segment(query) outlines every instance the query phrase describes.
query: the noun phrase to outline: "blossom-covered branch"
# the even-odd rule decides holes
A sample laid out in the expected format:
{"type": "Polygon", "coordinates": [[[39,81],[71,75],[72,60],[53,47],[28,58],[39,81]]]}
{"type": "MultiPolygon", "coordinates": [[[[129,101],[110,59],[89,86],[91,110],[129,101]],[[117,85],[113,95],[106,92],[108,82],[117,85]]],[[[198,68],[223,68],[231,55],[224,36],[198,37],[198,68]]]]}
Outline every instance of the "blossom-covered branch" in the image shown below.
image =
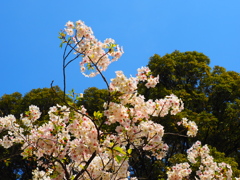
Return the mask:
{"type": "MultiPolygon", "coordinates": [[[[175,115],[184,109],[184,105],[181,99],[172,94],[162,99],[146,100],[144,96],[139,94],[137,90],[139,83],[143,83],[148,88],[154,88],[159,81],[159,77],[154,77],[151,73],[150,69],[146,67],[138,68],[136,77],[127,78],[122,71],[117,71],[116,76],[108,83],[102,73],[106,70],[110,63],[117,60],[121,57],[123,50],[117,45],[113,39],[107,39],[103,42],[96,39],[91,28],[85,25],[81,20],[74,23],[69,21],[64,31],[60,32],[60,37],[62,44],[66,44],[63,57],[64,61],[63,66],[64,70],[72,61],[78,58],[82,58],[80,64],[81,72],[87,77],[93,77],[100,74],[108,86],[109,83],[109,101],[103,104],[104,110],[100,112],[95,112],[91,118],[84,106],[76,107],[72,107],[65,102],[65,106],[56,105],[50,108],[48,121],[40,125],[37,122],[41,115],[39,108],[33,105],[30,106],[28,111],[22,114],[20,119],[18,120],[12,115],[0,118],[0,131],[8,132],[0,139],[0,143],[4,148],[8,148],[17,143],[22,145],[22,157],[27,159],[34,157],[37,163],[37,167],[33,172],[33,179],[56,180],[61,180],[65,179],[70,180],[86,179],[97,180],[110,180],[117,179],[128,180],[130,176],[129,167],[129,160],[134,149],[138,151],[147,152],[158,160],[162,160],[166,155],[169,147],[163,140],[164,134],[164,127],[160,124],[153,121],[153,117],[164,117],[168,115],[175,115]],[[67,58],[73,53],[77,56],[67,62],[67,58]],[[67,47],[71,48],[67,53],[67,47]],[[96,122],[98,119],[100,123],[96,122]]],[[[200,158],[202,164],[197,172],[196,179],[222,178],[231,179],[231,167],[224,163],[215,163],[209,154],[209,150],[207,146],[201,146],[201,142],[196,142],[188,151],[188,159],[193,165],[200,158]]],[[[188,178],[192,171],[189,162],[174,165],[167,173],[169,179],[181,179],[188,178]]],[[[196,123],[185,118],[177,125],[182,124],[187,130],[187,136],[191,137],[196,136],[198,129],[196,123]]],[[[132,180],[138,179],[135,176],[132,180]]]]}

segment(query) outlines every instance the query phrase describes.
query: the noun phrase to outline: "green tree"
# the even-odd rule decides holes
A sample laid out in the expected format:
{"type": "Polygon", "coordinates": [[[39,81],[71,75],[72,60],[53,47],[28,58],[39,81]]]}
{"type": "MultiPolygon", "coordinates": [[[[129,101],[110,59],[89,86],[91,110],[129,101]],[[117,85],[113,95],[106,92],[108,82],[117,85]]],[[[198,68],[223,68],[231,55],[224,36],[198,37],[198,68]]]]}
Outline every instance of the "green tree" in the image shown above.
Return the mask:
{"type": "Polygon", "coordinates": [[[205,87],[205,92],[208,99],[208,106],[209,104],[208,112],[215,116],[217,119],[214,128],[211,129],[211,136],[207,134],[204,138],[206,139],[205,142],[210,144],[215,147],[220,151],[225,153],[227,156],[231,156],[235,157],[239,160],[240,155],[238,151],[240,147],[240,136],[239,138],[240,131],[239,126],[240,128],[240,106],[239,102],[240,96],[240,74],[236,72],[230,71],[226,71],[224,67],[215,66],[211,74],[205,81],[206,86],[205,87]]]}
{"type": "Polygon", "coordinates": [[[83,98],[80,99],[77,103],[78,106],[83,105],[87,110],[88,114],[93,115],[93,113],[98,111],[102,111],[104,110],[103,105],[105,101],[106,103],[109,97],[109,93],[108,90],[104,89],[99,89],[95,87],[91,87],[87,89],[84,92],[83,98]]]}
{"type": "Polygon", "coordinates": [[[9,114],[12,114],[16,116],[17,118],[19,115],[19,114],[21,111],[22,105],[21,107],[22,98],[22,94],[18,92],[14,92],[16,93],[9,94],[11,95],[5,94],[0,98],[0,114],[1,116],[5,116],[9,114]]]}
{"type": "MultiPolygon", "coordinates": [[[[58,86],[54,86],[51,88],[42,88],[34,89],[27,93],[26,93],[22,99],[22,112],[27,111],[29,106],[31,105],[35,105],[39,107],[41,112],[42,112],[40,121],[46,121],[48,118],[48,114],[49,108],[56,105],[56,104],[63,105],[64,105],[64,103],[62,99],[64,95],[63,91],[58,86]]],[[[66,98],[67,101],[71,101],[71,99],[67,97],[66,98]]]]}
{"type": "Polygon", "coordinates": [[[154,76],[159,76],[160,82],[154,89],[148,89],[141,85],[139,87],[139,92],[145,95],[149,99],[158,99],[173,93],[183,100],[185,109],[183,112],[173,117],[169,116],[161,119],[157,118],[153,120],[160,122],[165,128],[166,135],[164,140],[169,144],[170,148],[168,155],[165,160],[165,164],[168,165],[172,163],[168,159],[172,156],[178,153],[182,154],[190,147],[193,141],[198,140],[202,141],[203,144],[208,144],[216,148],[219,152],[224,152],[226,156],[235,158],[240,165],[239,157],[240,155],[239,150],[240,144],[239,129],[240,123],[239,119],[240,115],[240,108],[239,104],[240,94],[240,74],[232,71],[227,71],[222,67],[216,66],[212,69],[209,67],[210,59],[202,53],[194,52],[184,52],[174,51],[173,53],[164,55],[162,57],[156,54],[150,58],[148,65],[154,76]],[[176,125],[176,122],[180,121],[182,117],[185,117],[196,122],[199,128],[198,134],[196,138],[189,138],[181,136],[175,136],[174,133],[182,132],[182,129],[176,125]],[[175,132],[170,134],[169,132],[175,132]]]}

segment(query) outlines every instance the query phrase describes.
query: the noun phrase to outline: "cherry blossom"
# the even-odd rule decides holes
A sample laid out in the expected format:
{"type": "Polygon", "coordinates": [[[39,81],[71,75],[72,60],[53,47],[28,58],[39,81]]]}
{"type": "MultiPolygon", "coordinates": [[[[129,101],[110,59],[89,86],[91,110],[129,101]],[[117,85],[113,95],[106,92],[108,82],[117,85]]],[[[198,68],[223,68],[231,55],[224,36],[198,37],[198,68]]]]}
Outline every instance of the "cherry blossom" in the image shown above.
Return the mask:
{"type": "Polygon", "coordinates": [[[79,20],[74,23],[70,21],[67,22],[65,26],[66,26],[63,33],[61,33],[61,39],[62,39],[64,43],[68,42],[66,36],[69,36],[72,41],[68,43],[70,44],[73,43],[72,48],[74,48],[75,52],[75,54],[80,55],[82,55],[82,60],[80,63],[80,68],[82,73],[87,77],[93,77],[102,72],[106,70],[109,65],[113,62],[118,60],[122,55],[123,53],[123,49],[118,46],[113,39],[109,38],[108,38],[103,42],[100,41],[96,39],[91,28],[87,26],[86,26],[84,22],[79,20]]]}
{"type": "MultiPolygon", "coordinates": [[[[148,67],[138,68],[136,77],[126,77],[122,71],[116,71],[116,77],[112,79],[109,85],[109,100],[103,104],[104,109],[102,112],[98,112],[92,117],[88,115],[87,110],[83,106],[79,107],[74,107],[68,104],[62,106],[58,104],[50,108],[48,113],[49,117],[48,121],[40,125],[36,122],[41,116],[41,112],[37,106],[31,105],[28,111],[20,115],[19,121],[12,115],[0,117],[0,132],[7,131],[0,140],[0,145],[7,149],[17,143],[21,144],[22,158],[33,158],[37,163],[36,169],[32,172],[34,180],[42,179],[45,180],[60,180],[65,179],[70,180],[85,179],[104,180],[119,179],[128,180],[130,175],[128,162],[133,149],[149,152],[160,161],[166,156],[169,146],[163,141],[164,133],[164,127],[159,123],[152,121],[152,117],[164,117],[167,115],[175,115],[184,109],[184,105],[181,99],[173,94],[161,99],[152,100],[154,99],[145,100],[144,96],[139,94],[137,90],[139,83],[143,83],[148,88],[152,88],[156,86],[159,81],[159,77],[154,77],[148,67]],[[112,131],[107,131],[102,125],[114,127],[112,131]]],[[[66,46],[71,48],[70,52],[74,52],[77,57],[81,58],[80,67],[82,73],[88,77],[93,77],[105,71],[110,64],[120,58],[123,53],[123,49],[119,47],[113,39],[108,38],[103,42],[96,39],[91,28],[85,25],[84,22],[79,20],[74,23],[70,21],[66,23],[64,31],[60,33],[60,38],[66,46]]],[[[177,164],[171,167],[167,174],[169,180],[187,178],[192,174],[191,164],[196,164],[200,158],[201,163],[194,179],[225,179],[231,179],[232,173],[231,166],[225,163],[215,163],[213,157],[209,155],[210,151],[207,145],[202,146],[198,140],[187,152],[189,162],[177,164]]],[[[177,125],[182,124],[187,130],[187,135],[190,137],[196,136],[198,129],[196,123],[185,118],[177,125]]],[[[138,179],[133,176],[132,180],[138,179]]],[[[84,97],[81,93],[80,98],[84,97]]]]}

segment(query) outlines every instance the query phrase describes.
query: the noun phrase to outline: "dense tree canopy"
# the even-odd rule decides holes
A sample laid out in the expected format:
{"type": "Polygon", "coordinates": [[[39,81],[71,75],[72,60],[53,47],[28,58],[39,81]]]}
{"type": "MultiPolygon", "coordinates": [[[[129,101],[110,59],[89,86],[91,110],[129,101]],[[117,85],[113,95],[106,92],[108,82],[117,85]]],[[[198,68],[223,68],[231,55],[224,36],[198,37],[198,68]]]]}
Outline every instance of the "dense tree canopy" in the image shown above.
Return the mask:
{"type": "MultiPolygon", "coordinates": [[[[240,165],[240,155],[239,151],[240,145],[240,129],[240,108],[239,104],[240,94],[240,74],[232,71],[226,71],[224,67],[215,66],[212,70],[209,65],[210,61],[208,57],[201,53],[195,51],[191,52],[184,52],[174,51],[173,53],[162,56],[162,57],[156,54],[150,58],[148,65],[154,76],[159,76],[160,82],[154,89],[148,89],[143,86],[139,86],[139,91],[149,99],[157,99],[173,93],[183,99],[185,110],[177,116],[164,118],[165,120],[161,119],[160,123],[164,124],[165,130],[168,132],[179,132],[180,128],[174,123],[180,120],[183,116],[196,122],[199,128],[198,136],[194,140],[199,140],[204,144],[208,144],[214,147],[219,151],[225,153],[226,156],[235,158],[240,165]]],[[[170,134],[165,136],[165,139],[171,146],[169,157],[177,153],[184,153],[191,145],[192,140],[181,136],[176,137],[170,134]]],[[[156,121],[160,121],[160,119],[155,119],[156,121]]]]}
{"type": "Polygon", "coordinates": [[[94,112],[98,111],[102,111],[103,109],[103,104],[108,100],[109,96],[109,92],[105,89],[99,89],[95,87],[90,87],[84,91],[84,96],[77,102],[78,106],[82,105],[87,109],[89,114],[92,115],[93,115],[94,112]]]}
{"type": "MultiPolygon", "coordinates": [[[[57,86],[55,86],[51,88],[43,88],[33,89],[29,92],[27,93],[23,96],[21,93],[17,92],[7,95],[9,94],[4,94],[0,99],[0,110],[1,116],[5,116],[11,114],[19,118],[21,113],[28,110],[29,105],[37,105],[40,109],[42,113],[42,119],[46,118],[47,113],[50,107],[51,107],[57,104],[63,104],[63,102],[61,99],[63,96],[63,91],[57,86]]],[[[70,100],[70,98],[67,99],[70,100]]]]}

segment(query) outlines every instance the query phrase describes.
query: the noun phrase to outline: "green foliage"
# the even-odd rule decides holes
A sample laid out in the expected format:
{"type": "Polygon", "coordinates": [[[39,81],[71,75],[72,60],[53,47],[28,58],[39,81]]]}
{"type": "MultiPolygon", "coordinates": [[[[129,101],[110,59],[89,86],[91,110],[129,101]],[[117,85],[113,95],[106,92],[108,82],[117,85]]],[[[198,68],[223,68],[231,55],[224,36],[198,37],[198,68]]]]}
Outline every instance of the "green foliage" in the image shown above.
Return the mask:
{"type": "MultiPolygon", "coordinates": [[[[42,112],[41,117],[39,121],[41,121],[45,122],[48,118],[48,114],[49,108],[56,105],[57,104],[63,105],[64,104],[61,98],[64,96],[63,93],[63,92],[58,86],[54,86],[52,90],[52,88],[42,88],[34,89],[27,93],[25,95],[22,100],[22,112],[27,111],[29,106],[31,105],[35,105],[39,107],[41,112],[42,112]]],[[[67,97],[66,98],[67,101],[71,101],[71,99],[67,97]]]]}
{"type": "Polygon", "coordinates": [[[200,106],[199,102],[206,101],[204,94],[201,89],[201,80],[206,77],[210,74],[210,67],[207,65],[211,62],[208,57],[201,53],[195,52],[188,52],[180,53],[179,51],[175,51],[171,54],[166,54],[165,56],[161,57],[155,54],[153,57],[151,57],[148,65],[152,72],[154,77],[155,76],[159,75],[160,83],[156,86],[158,87],[150,90],[149,94],[146,94],[148,98],[162,98],[166,95],[173,93],[183,100],[186,108],[200,108],[197,106],[200,106]],[[157,91],[161,89],[161,92],[157,91]]]}
{"type": "Polygon", "coordinates": [[[111,52],[115,50],[113,49],[117,47],[117,44],[111,43],[110,43],[107,48],[109,49],[109,52],[111,52]]]}
{"type": "Polygon", "coordinates": [[[95,87],[91,87],[87,89],[84,92],[83,98],[79,99],[79,101],[77,103],[78,107],[79,106],[83,105],[87,110],[88,114],[92,116],[93,114],[94,116],[94,112],[100,112],[104,110],[103,105],[105,101],[106,103],[109,97],[109,92],[105,89],[99,89],[95,87]]]}
{"type": "Polygon", "coordinates": [[[58,37],[61,41],[60,45],[59,46],[61,49],[63,45],[63,44],[68,42],[65,40],[66,35],[65,32],[61,31],[60,33],[59,31],[59,36],[58,37]]]}
{"type": "Polygon", "coordinates": [[[151,157],[151,156],[152,155],[145,151],[141,151],[137,149],[133,149],[131,155],[130,159],[129,157],[129,162],[131,166],[131,171],[132,171],[134,175],[133,176],[137,177],[140,179],[154,180],[164,178],[162,179],[167,179],[166,176],[166,167],[167,167],[164,161],[157,160],[155,157],[151,157]]]}
{"type": "MultiPolygon", "coordinates": [[[[0,114],[1,116],[5,116],[11,114],[13,114],[15,117],[20,118],[20,114],[23,112],[28,111],[28,107],[31,105],[35,105],[39,107],[42,113],[41,119],[46,119],[46,116],[48,113],[49,108],[56,105],[57,104],[63,104],[62,100],[60,99],[63,97],[63,93],[59,87],[57,86],[52,87],[54,88],[42,88],[34,89],[22,96],[22,94],[18,92],[8,95],[9,94],[4,94],[0,99],[0,114]]],[[[67,100],[71,101],[71,99],[67,97],[67,100]]]]}
{"type": "Polygon", "coordinates": [[[14,93],[9,95],[5,94],[0,98],[0,116],[5,116],[9,114],[12,114],[16,116],[17,117],[19,117],[20,113],[23,113],[21,112],[22,106],[22,98],[23,98],[21,93],[17,92],[14,93]]]}
{"type": "Polygon", "coordinates": [[[93,116],[94,114],[94,118],[99,119],[101,119],[103,116],[103,114],[99,111],[96,112],[95,110],[93,116]]]}

